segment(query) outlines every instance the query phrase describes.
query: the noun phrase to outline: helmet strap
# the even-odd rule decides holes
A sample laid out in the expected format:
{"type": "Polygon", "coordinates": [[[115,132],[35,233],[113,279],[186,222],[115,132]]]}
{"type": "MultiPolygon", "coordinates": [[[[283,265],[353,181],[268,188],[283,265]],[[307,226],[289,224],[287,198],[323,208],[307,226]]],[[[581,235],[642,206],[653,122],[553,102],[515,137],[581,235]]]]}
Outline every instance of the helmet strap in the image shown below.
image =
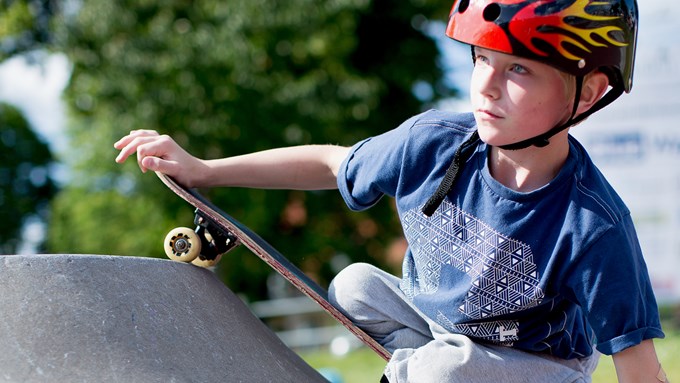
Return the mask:
{"type": "Polygon", "coordinates": [[[437,189],[424,205],[421,210],[426,217],[431,217],[452,189],[458,177],[463,166],[475,151],[480,139],[476,129],[471,136],[456,149],[453,159],[447,170],[445,175],[437,189]]]}
{"type": "Polygon", "coordinates": [[[568,121],[538,136],[512,144],[499,146],[499,148],[507,150],[519,150],[524,149],[530,146],[543,147],[547,146],[551,137],[564,130],[579,123],[588,117],[611,103],[619,97],[624,91],[623,85],[617,85],[610,90],[587,111],[577,116],[575,116],[579,101],[584,79],[584,76],[576,76],[576,93],[574,105],[571,116],[568,121]]]}
{"type": "MultiPolygon", "coordinates": [[[[507,150],[520,150],[531,146],[544,147],[550,143],[549,139],[556,134],[572,126],[578,122],[574,117],[576,114],[580,100],[580,96],[582,91],[584,76],[576,76],[576,89],[574,103],[570,118],[564,123],[555,127],[544,133],[539,135],[516,143],[499,146],[499,148],[507,150]]],[[[580,118],[583,114],[576,117],[580,118]]]]}

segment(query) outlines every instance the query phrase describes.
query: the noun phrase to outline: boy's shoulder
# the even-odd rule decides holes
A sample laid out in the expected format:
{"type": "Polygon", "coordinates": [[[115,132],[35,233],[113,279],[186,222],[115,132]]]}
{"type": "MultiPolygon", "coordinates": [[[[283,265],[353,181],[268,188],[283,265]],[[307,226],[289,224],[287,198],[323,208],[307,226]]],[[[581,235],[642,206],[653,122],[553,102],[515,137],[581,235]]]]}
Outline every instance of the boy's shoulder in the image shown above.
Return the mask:
{"type": "Polygon", "coordinates": [[[464,133],[470,133],[476,129],[476,122],[472,113],[465,113],[445,111],[434,109],[433,108],[411,118],[412,126],[429,126],[449,128],[459,130],[464,133]]]}
{"type": "Polygon", "coordinates": [[[589,201],[595,211],[599,210],[613,221],[618,223],[622,218],[630,215],[630,211],[616,190],[610,183],[605,176],[591,159],[585,147],[572,136],[570,136],[570,148],[575,157],[577,164],[575,175],[576,187],[583,200],[589,201]]]}
{"type": "Polygon", "coordinates": [[[406,145],[415,151],[419,152],[426,151],[435,147],[449,147],[455,150],[463,141],[477,129],[476,122],[472,113],[464,113],[450,112],[432,109],[420,114],[413,116],[402,124],[399,129],[406,140],[406,145]]]}

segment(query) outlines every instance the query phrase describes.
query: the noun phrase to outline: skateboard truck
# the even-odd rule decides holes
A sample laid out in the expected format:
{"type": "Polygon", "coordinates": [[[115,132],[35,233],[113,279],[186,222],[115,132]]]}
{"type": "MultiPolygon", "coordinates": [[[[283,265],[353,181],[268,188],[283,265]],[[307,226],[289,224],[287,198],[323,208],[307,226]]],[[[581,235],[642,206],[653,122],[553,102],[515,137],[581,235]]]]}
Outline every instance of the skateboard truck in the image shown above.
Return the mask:
{"type": "Polygon", "coordinates": [[[237,239],[231,232],[224,230],[198,209],[196,209],[194,220],[195,230],[184,227],[179,227],[172,230],[167,234],[165,241],[165,253],[172,260],[183,262],[190,262],[195,265],[203,267],[211,267],[218,263],[222,255],[231,250],[238,245],[237,239]]]}
{"type": "Polygon", "coordinates": [[[232,233],[221,228],[203,213],[196,208],[195,213],[194,223],[196,226],[195,233],[199,235],[202,243],[202,248],[201,255],[209,259],[213,259],[228,252],[238,245],[237,239],[232,233]]]}

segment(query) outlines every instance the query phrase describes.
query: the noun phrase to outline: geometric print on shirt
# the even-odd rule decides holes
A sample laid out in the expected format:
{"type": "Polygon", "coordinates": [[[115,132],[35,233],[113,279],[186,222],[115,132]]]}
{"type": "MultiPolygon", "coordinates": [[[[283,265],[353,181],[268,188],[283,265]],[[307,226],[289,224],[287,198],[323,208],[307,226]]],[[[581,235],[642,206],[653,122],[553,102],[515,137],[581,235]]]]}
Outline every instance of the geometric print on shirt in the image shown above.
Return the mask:
{"type": "MultiPolygon", "coordinates": [[[[488,225],[445,200],[429,219],[418,209],[410,210],[403,215],[402,222],[415,264],[419,272],[417,279],[410,276],[404,275],[402,287],[407,295],[412,298],[420,294],[435,294],[438,290],[443,268],[450,266],[464,272],[470,277],[471,283],[463,304],[457,309],[471,319],[480,319],[514,312],[538,305],[545,296],[538,285],[539,277],[530,246],[521,242],[507,237],[495,231],[488,225]]],[[[507,330],[510,325],[505,323],[498,325],[507,330]]]]}
{"type": "Polygon", "coordinates": [[[437,317],[437,322],[450,331],[470,337],[481,339],[499,345],[507,346],[511,347],[518,338],[519,326],[519,322],[510,320],[487,321],[468,323],[454,324],[440,311],[437,317]]]}

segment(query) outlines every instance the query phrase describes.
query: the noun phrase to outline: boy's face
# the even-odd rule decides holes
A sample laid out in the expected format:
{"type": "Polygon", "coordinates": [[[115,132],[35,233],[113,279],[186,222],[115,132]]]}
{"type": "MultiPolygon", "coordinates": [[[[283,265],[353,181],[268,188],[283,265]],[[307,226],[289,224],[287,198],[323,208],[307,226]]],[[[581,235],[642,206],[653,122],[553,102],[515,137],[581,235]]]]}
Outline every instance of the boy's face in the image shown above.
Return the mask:
{"type": "Polygon", "coordinates": [[[539,135],[560,124],[567,121],[571,114],[574,96],[573,78],[548,65],[535,61],[476,47],[475,52],[476,61],[471,80],[470,95],[474,113],[481,139],[489,145],[500,146],[515,143],[539,135]]]}

